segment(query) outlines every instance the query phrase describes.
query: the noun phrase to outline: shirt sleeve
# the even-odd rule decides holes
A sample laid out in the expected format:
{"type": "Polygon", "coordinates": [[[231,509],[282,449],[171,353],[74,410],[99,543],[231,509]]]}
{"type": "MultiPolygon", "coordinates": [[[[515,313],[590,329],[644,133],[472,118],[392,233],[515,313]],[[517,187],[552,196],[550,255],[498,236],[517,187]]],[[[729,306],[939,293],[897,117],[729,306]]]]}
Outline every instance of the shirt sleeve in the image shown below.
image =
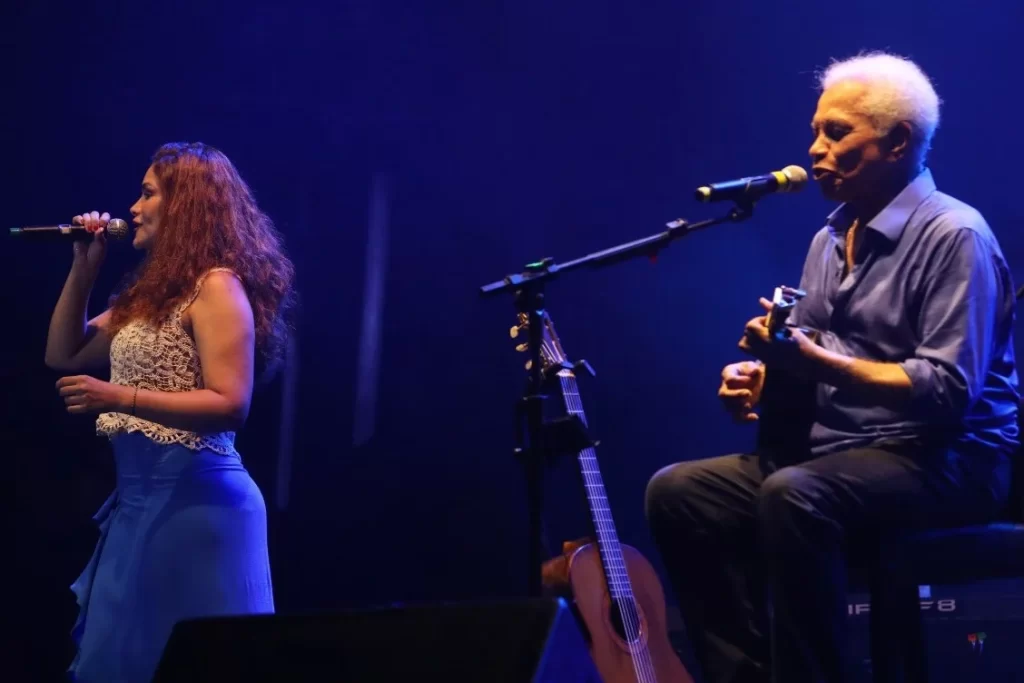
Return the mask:
{"type": "Polygon", "coordinates": [[[969,409],[980,396],[990,364],[999,313],[1004,304],[1005,293],[998,274],[993,249],[984,236],[969,228],[956,228],[941,236],[933,248],[933,259],[923,279],[917,325],[920,342],[911,357],[899,364],[911,380],[911,410],[927,422],[960,423],[969,409]]]}

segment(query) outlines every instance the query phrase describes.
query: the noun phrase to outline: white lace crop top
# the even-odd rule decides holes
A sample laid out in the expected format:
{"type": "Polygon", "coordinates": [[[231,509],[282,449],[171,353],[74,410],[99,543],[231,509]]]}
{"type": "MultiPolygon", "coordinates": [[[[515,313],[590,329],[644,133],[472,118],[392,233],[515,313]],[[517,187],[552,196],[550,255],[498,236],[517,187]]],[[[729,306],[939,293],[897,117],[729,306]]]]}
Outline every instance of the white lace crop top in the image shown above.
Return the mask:
{"type": "MultiPolygon", "coordinates": [[[[167,320],[157,326],[137,321],[126,323],[112,339],[110,349],[111,383],[165,392],[183,392],[204,388],[198,351],[194,341],[182,324],[182,314],[195,300],[207,275],[216,271],[234,272],[226,268],[214,268],[201,275],[191,295],[168,316],[167,320]]],[[[171,428],[124,413],[104,413],[97,416],[96,433],[110,437],[120,433],[140,432],[150,439],[161,444],[181,444],[193,450],[207,449],[226,455],[235,454],[234,432],[204,434],[171,428]]]]}

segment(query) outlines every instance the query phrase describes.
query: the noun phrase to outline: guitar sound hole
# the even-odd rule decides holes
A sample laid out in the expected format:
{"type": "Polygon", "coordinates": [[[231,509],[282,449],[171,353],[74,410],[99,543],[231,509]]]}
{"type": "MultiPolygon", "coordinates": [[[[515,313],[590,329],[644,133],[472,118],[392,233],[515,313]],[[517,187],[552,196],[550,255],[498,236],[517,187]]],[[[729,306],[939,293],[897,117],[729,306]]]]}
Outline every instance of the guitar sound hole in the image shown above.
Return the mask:
{"type": "Polygon", "coordinates": [[[613,599],[610,608],[610,617],[612,626],[619,637],[628,643],[636,642],[640,636],[640,621],[635,602],[631,599],[613,599]]]}

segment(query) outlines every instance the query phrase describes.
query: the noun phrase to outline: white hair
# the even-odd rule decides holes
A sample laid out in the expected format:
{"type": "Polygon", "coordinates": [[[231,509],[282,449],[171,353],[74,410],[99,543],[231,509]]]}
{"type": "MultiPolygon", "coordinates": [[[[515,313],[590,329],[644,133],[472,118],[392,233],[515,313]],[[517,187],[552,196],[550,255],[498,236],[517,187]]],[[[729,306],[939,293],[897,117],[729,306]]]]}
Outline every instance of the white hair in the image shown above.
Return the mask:
{"type": "Polygon", "coordinates": [[[888,133],[899,122],[908,121],[913,129],[911,149],[917,163],[923,165],[939,122],[941,101],[927,75],[912,60],[883,52],[869,52],[841,61],[834,61],[819,77],[819,85],[822,91],[842,82],[855,81],[868,85],[868,91],[861,103],[864,112],[872,121],[876,129],[883,134],[888,133]]]}

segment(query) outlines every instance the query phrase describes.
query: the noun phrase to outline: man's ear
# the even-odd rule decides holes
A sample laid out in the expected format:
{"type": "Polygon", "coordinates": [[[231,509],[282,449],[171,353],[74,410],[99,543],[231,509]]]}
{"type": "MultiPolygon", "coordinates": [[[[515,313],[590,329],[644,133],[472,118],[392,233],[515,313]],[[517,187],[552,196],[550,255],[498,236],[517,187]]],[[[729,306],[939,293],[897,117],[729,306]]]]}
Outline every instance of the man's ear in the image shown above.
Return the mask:
{"type": "Polygon", "coordinates": [[[889,155],[890,159],[897,161],[904,159],[910,151],[912,142],[913,130],[912,125],[906,121],[899,121],[889,132],[886,137],[888,143],[889,155]]]}

